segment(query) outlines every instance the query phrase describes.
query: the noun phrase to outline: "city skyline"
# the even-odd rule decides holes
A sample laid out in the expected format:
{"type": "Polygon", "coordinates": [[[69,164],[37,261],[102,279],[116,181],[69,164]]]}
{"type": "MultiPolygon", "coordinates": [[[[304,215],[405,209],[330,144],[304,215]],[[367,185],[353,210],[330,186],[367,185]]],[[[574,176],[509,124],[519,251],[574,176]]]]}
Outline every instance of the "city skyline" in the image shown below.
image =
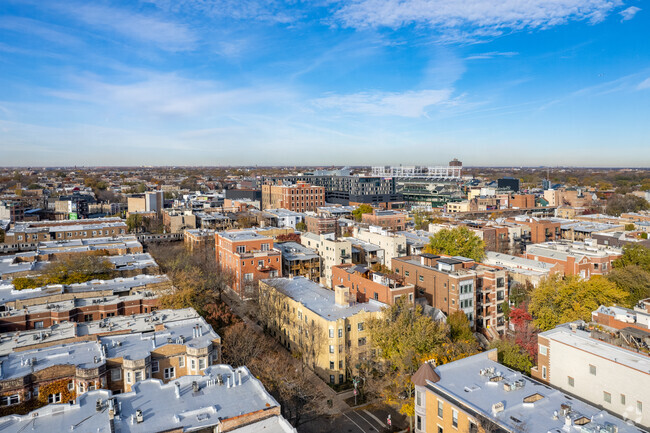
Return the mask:
{"type": "Polygon", "coordinates": [[[641,2],[607,0],[513,1],[342,1],[292,2],[230,1],[65,2],[9,1],[0,6],[0,84],[4,90],[0,99],[0,166],[283,165],[443,165],[456,156],[467,166],[589,166],[593,167],[650,166],[647,138],[650,134],[650,43],[643,37],[650,20],[641,2]]]}

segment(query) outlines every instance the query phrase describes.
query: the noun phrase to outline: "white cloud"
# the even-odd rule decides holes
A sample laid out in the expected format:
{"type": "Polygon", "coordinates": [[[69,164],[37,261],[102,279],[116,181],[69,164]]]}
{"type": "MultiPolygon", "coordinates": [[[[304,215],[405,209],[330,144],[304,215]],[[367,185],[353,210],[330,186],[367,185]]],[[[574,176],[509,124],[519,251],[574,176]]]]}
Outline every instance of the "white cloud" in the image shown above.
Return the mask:
{"type": "Polygon", "coordinates": [[[622,16],[622,21],[624,21],[631,20],[641,9],[635,6],[631,6],[618,13],[622,16]]]}
{"type": "Polygon", "coordinates": [[[464,59],[466,60],[470,60],[491,59],[497,57],[510,57],[518,55],[520,53],[514,52],[488,52],[484,53],[481,53],[469,56],[464,59]]]}
{"type": "Polygon", "coordinates": [[[147,114],[151,116],[167,118],[195,116],[210,116],[216,114],[226,114],[236,108],[243,107],[269,106],[289,103],[294,96],[289,91],[275,87],[254,86],[230,89],[224,89],[216,82],[205,80],[194,80],[180,77],[174,74],[153,74],[143,79],[126,84],[114,84],[92,79],[79,79],[79,89],[71,91],[54,91],[48,92],[53,96],[74,101],[88,102],[111,109],[125,109],[142,114],[147,114]]]}
{"type": "Polygon", "coordinates": [[[637,87],[638,90],[649,89],[650,87],[650,78],[648,78],[646,79],[640,83],[639,84],[637,87]]]}
{"type": "Polygon", "coordinates": [[[299,6],[300,2],[289,2],[276,0],[201,0],[144,0],[157,6],[159,9],[170,12],[183,12],[218,18],[225,18],[237,20],[254,20],[266,22],[281,23],[287,24],[295,21],[301,14],[299,6]]]}
{"type": "Polygon", "coordinates": [[[151,43],[162,49],[170,51],[179,51],[190,50],[195,47],[198,37],[187,27],[179,23],[162,19],[150,14],[142,14],[111,7],[101,6],[89,2],[84,4],[68,3],[49,4],[53,9],[66,14],[99,30],[113,32],[124,37],[132,39],[142,43],[151,43]]]}
{"type": "Polygon", "coordinates": [[[346,112],[379,116],[397,116],[417,118],[426,116],[428,107],[442,104],[451,103],[450,98],[452,91],[447,89],[437,90],[408,91],[403,93],[389,92],[363,92],[346,95],[334,95],[314,100],[313,104],[318,108],[335,109],[346,112]]]}
{"type": "Polygon", "coordinates": [[[0,17],[0,29],[8,30],[14,32],[33,35],[48,41],[63,45],[73,46],[80,45],[80,41],[75,37],[70,35],[68,30],[63,27],[50,24],[37,20],[28,18],[12,16],[0,17]]]}
{"type": "Polygon", "coordinates": [[[413,24],[424,25],[431,27],[443,34],[451,33],[452,37],[463,37],[463,33],[482,36],[497,35],[506,31],[549,27],[565,23],[571,20],[586,20],[592,23],[600,22],[615,8],[621,4],[621,0],[441,0],[355,0],[338,8],[334,17],[345,26],[357,28],[368,27],[384,27],[397,28],[413,24]]]}

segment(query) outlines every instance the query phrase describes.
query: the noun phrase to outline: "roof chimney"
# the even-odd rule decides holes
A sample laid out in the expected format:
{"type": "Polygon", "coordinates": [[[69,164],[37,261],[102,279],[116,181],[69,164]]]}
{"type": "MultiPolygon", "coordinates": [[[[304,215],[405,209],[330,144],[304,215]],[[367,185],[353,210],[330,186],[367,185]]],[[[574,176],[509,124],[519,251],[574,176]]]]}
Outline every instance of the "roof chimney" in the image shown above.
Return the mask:
{"type": "Polygon", "coordinates": [[[340,285],[335,287],[335,301],[336,305],[342,306],[346,306],[346,307],[350,305],[350,288],[340,285]]]}

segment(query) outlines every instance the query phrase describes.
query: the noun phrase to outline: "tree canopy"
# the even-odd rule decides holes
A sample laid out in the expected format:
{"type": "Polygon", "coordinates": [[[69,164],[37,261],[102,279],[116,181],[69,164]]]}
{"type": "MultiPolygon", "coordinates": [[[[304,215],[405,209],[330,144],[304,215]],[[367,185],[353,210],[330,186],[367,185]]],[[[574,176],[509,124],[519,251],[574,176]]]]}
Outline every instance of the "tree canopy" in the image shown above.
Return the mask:
{"type": "Polygon", "coordinates": [[[650,248],[647,248],[641,245],[636,244],[634,245],[627,245],[623,247],[623,255],[618,259],[613,262],[613,268],[622,268],[633,265],[639,267],[647,272],[650,272],[650,248]]]}
{"type": "Polygon", "coordinates": [[[587,281],[576,275],[564,276],[558,273],[541,281],[537,288],[532,292],[529,310],[534,318],[534,324],[543,331],[551,329],[559,324],[579,320],[590,321],[591,313],[601,305],[624,304],[628,297],[627,293],[605,277],[594,276],[587,281]]]}
{"type": "Polygon", "coordinates": [[[109,261],[102,257],[91,255],[87,256],[70,257],[52,262],[47,265],[39,276],[31,277],[18,277],[13,279],[14,287],[18,290],[40,287],[53,284],[73,284],[85,282],[94,279],[109,279],[114,277],[114,267],[109,261]]]}
{"type": "Polygon", "coordinates": [[[646,210],[650,209],[650,203],[642,197],[639,197],[632,194],[627,194],[621,195],[617,194],[608,199],[605,211],[608,215],[619,216],[623,213],[630,212],[637,212],[641,210],[646,210]]]}
{"type": "Polygon", "coordinates": [[[435,254],[446,254],[452,256],[461,256],[478,261],[482,260],[485,255],[485,244],[478,236],[466,227],[458,227],[451,229],[442,229],[430,238],[429,244],[425,247],[425,252],[435,254]]]}
{"type": "Polygon", "coordinates": [[[362,220],[362,216],[363,214],[372,213],[373,209],[371,205],[367,204],[361,204],[361,205],[356,208],[356,209],[352,211],[352,215],[354,216],[355,220],[359,222],[360,221],[362,220]]]}

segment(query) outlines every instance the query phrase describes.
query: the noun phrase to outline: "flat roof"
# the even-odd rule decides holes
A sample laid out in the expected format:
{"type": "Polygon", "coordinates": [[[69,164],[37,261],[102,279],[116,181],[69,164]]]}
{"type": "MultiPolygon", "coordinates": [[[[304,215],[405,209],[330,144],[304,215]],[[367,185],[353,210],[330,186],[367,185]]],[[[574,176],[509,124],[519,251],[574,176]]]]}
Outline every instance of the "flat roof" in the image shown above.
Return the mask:
{"type": "Polygon", "coordinates": [[[257,232],[253,230],[241,230],[237,231],[226,231],[218,232],[218,235],[224,238],[228,239],[232,241],[239,241],[262,240],[272,240],[272,238],[262,235],[257,232]]]}
{"type": "Polygon", "coordinates": [[[387,305],[372,299],[365,303],[352,303],[348,306],[338,305],[335,301],[335,291],[327,289],[312,281],[303,277],[295,277],[291,279],[287,278],[276,278],[261,280],[302,305],[314,313],[327,320],[331,321],[346,318],[362,312],[378,312],[387,305]]]}
{"type": "Polygon", "coordinates": [[[316,259],[320,257],[315,249],[309,248],[296,242],[290,241],[289,242],[275,243],[274,246],[277,249],[282,253],[283,260],[293,261],[300,260],[309,260],[316,259]]]}
{"type": "Polygon", "coordinates": [[[619,433],[639,433],[641,430],[606,412],[569,396],[549,386],[545,385],[489,359],[488,355],[496,349],[491,350],[434,368],[441,380],[435,382],[427,381],[427,388],[456,404],[463,405],[495,422],[511,431],[548,432],[558,433],[566,431],[564,416],[554,417],[554,413],[560,413],[562,405],[569,405],[571,411],[568,415],[572,425],[571,431],[579,431],[580,427],[574,422],[585,416],[587,423],[584,427],[595,429],[597,425],[604,426],[606,422],[616,425],[619,433]],[[503,405],[503,411],[494,412],[493,405],[503,405]],[[535,401],[524,402],[528,397],[535,401]]]}
{"type": "MultiPolygon", "coordinates": [[[[113,398],[119,411],[113,421],[114,431],[124,433],[147,433],[171,430],[188,431],[202,430],[219,425],[224,420],[248,414],[274,410],[280,405],[265,389],[259,380],[254,377],[246,367],[233,368],[227,365],[215,365],[207,368],[202,376],[183,376],[165,384],[157,379],[148,379],[134,384],[131,392],[115,395],[107,390],[90,391],[79,397],[76,404],[51,404],[24,416],[12,415],[0,418],[0,429],[9,433],[18,433],[26,430],[44,433],[54,432],[77,431],[99,433],[113,432],[109,420],[108,399],[113,398]],[[135,422],[136,411],[141,411],[143,418],[142,422],[135,422]],[[95,403],[101,399],[102,409],[97,412],[95,403]],[[199,387],[199,392],[193,392],[193,381],[199,387]]],[[[283,418],[270,412],[266,418],[235,430],[239,433],[266,431],[270,433],[296,432],[283,418]]]]}

